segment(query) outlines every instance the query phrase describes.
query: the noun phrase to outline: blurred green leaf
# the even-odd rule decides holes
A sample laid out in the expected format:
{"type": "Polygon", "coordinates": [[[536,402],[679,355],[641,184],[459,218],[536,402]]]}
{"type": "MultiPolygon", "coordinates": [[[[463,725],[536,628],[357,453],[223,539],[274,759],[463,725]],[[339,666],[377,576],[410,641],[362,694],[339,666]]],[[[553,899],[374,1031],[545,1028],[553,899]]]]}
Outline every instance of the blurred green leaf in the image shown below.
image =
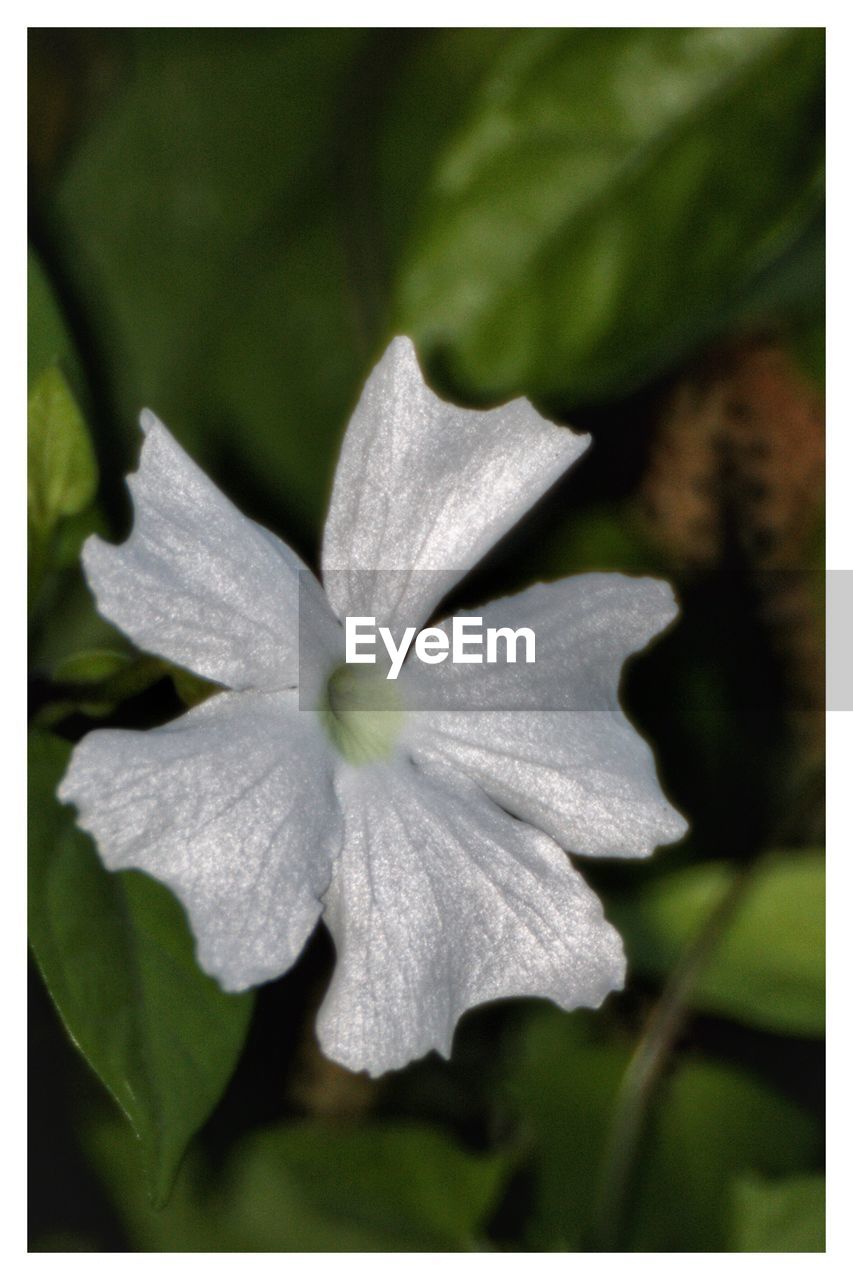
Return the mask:
{"type": "Polygon", "coordinates": [[[110,874],[104,870],[88,837],[76,827],[72,808],[60,805],[54,794],[70,755],[68,744],[46,734],[33,733],[29,750],[29,928],[31,945],[49,991],[71,1037],[129,1119],[141,1146],[151,1198],[161,1202],[167,1195],[187,1143],[215,1106],[232,1072],[245,1037],[252,1006],[252,997],[227,995],[197,968],[183,912],[167,889],[138,873],[110,874]]]}
{"type": "Polygon", "coordinates": [[[97,613],[90,590],[80,569],[75,566],[52,575],[46,585],[39,602],[39,616],[43,624],[37,628],[30,656],[32,670],[52,676],[57,666],[82,651],[104,649],[131,652],[126,638],[97,613]],[[63,621],[57,626],[58,617],[63,621]]]}
{"type": "Polygon", "coordinates": [[[135,442],[130,430],[142,403],[151,405],[212,477],[268,496],[270,512],[296,523],[315,523],[325,502],[335,447],[376,339],[361,310],[367,283],[355,279],[351,253],[353,192],[340,188],[354,122],[347,98],[380,63],[358,61],[374,36],[363,30],[186,30],[137,30],[129,36],[130,66],[121,94],[88,131],[64,169],[54,209],[76,292],[86,307],[103,354],[128,462],[135,442]]]}
{"type": "MultiPolygon", "coordinates": [[[[761,283],[764,310],[772,306],[766,280],[793,253],[820,213],[821,33],[756,29],[631,29],[554,31],[365,32],[135,31],[127,83],[67,161],[53,210],[77,293],[88,310],[112,383],[117,419],[130,425],[141,403],[151,403],[214,478],[244,485],[304,534],[317,526],[327,496],[335,448],[362,378],[393,324],[449,358],[449,369],[474,398],[518,391],[594,400],[648,380],[737,316],[761,283]]],[[[812,270],[796,295],[816,289],[812,270]]]]}
{"type": "Polygon", "coordinates": [[[28,519],[33,530],[41,536],[50,533],[62,517],[79,514],[93,499],[97,485],[97,466],[85,423],[67,382],[58,366],[50,366],[39,375],[30,392],[28,402],[28,519]]]}
{"type": "Polygon", "coordinates": [[[275,491],[270,494],[270,508],[277,521],[285,519],[317,530],[320,526],[330,488],[339,442],[369,364],[372,333],[360,332],[362,324],[355,301],[336,208],[322,194],[309,195],[309,225],[294,224],[285,243],[254,252],[255,266],[244,263],[240,279],[228,283],[229,304],[237,322],[224,325],[214,339],[218,357],[210,375],[217,420],[227,425],[228,448],[232,448],[236,423],[241,436],[240,461],[257,479],[258,486],[266,490],[274,477],[275,491]]]}
{"type": "Polygon", "coordinates": [[[654,570],[656,557],[638,528],[630,510],[623,505],[601,504],[590,509],[570,512],[557,528],[538,543],[536,550],[536,571],[547,578],[587,572],[636,572],[647,573],[654,570]]]}
{"type": "Polygon", "coordinates": [[[98,508],[90,506],[83,511],[63,519],[57,531],[52,553],[52,559],[58,569],[75,568],[79,565],[83,544],[90,535],[95,533],[109,540],[110,532],[104,517],[98,508]]]}
{"type": "Polygon", "coordinates": [[[78,652],[69,656],[58,663],[54,671],[54,678],[57,682],[79,684],[99,683],[117,674],[126,667],[131,657],[125,652],[108,649],[92,649],[78,652]]]}
{"type": "Polygon", "coordinates": [[[416,228],[418,209],[431,183],[434,169],[444,149],[451,143],[474,97],[491,74],[497,61],[520,37],[516,29],[494,28],[431,28],[408,34],[405,44],[398,43],[388,79],[384,118],[376,123],[378,224],[389,265],[400,262],[408,239],[416,228]]]}
{"type": "Polygon", "coordinates": [[[61,367],[66,376],[75,381],[79,371],[75,350],[66,324],[40,261],[32,249],[28,249],[28,296],[27,319],[28,355],[28,389],[32,389],[34,382],[47,369],[54,366],[61,367]]]}
{"type": "Polygon", "coordinates": [[[642,1146],[642,1153],[636,1173],[628,1238],[632,1251],[718,1251],[728,1248],[729,1187],[734,1176],[753,1171],[770,1175],[790,1173],[815,1159],[822,1143],[818,1125],[809,1114],[746,1071],[689,1057],[680,1062],[656,1099],[652,1120],[642,1146]]]}
{"type": "Polygon", "coordinates": [[[96,719],[109,715],[125,700],[136,697],[173,672],[173,668],[160,658],[138,653],[131,649],[97,648],[75,652],[60,659],[51,672],[51,680],[55,686],[50,697],[34,716],[33,724],[40,728],[51,728],[73,713],[79,712],[96,719]]]}
{"type": "Polygon", "coordinates": [[[793,352],[799,366],[813,384],[823,390],[825,386],[826,362],[826,336],[824,319],[822,315],[818,320],[795,327],[787,336],[787,345],[793,352]]]}
{"type": "MultiPolygon", "coordinates": [[[[816,1125],[806,1113],[747,1073],[691,1057],[674,1061],[672,1074],[656,1097],[634,1180],[633,1209],[624,1242],[629,1249],[655,1251],[725,1249],[729,1185],[735,1175],[755,1170],[774,1175],[790,1172],[813,1159],[820,1141],[816,1125]]],[[[571,1250],[589,1247],[609,1123],[632,1046],[622,1039],[610,1040],[600,1018],[540,1008],[528,1023],[509,1061],[508,1087],[528,1150],[534,1185],[525,1241],[530,1249],[571,1250]]]]}
{"type": "Polygon", "coordinates": [[[803,1175],[775,1181],[752,1177],[738,1179],[732,1190],[733,1204],[732,1249],[743,1252],[825,1252],[826,1185],[824,1176],[803,1175]]]}
{"type": "Polygon", "coordinates": [[[235,1252],[464,1250],[477,1248],[482,1227],[506,1174],[508,1161],[504,1155],[472,1155],[435,1131],[418,1125],[396,1126],[380,1123],[351,1126],[315,1121],[258,1131],[243,1140],[222,1173],[213,1178],[192,1155],[180,1174],[173,1199],[164,1211],[153,1212],[145,1201],[119,1135],[106,1129],[96,1135],[96,1158],[136,1248],[145,1251],[231,1251],[235,1252]]]}
{"type": "Polygon", "coordinates": [[[624,1044],[608,1042],[591,1017],[538,1008],[510,1053],[507,1090],[520,1122],[519,1138],[528,1149],[534,1176],[532,1204],[525,1235],[528,1248],[576,1251],[584,1246],[591,1224],[597,1189],[596,1181],[611,1112],[620,1081],[628,1061],[629,1048],[624,1044]]]}
{"type": "Polygon", "coordinates": [[[398,326],[444,357],[455,381],[473,394],[501,397],[521,390],[578,404],[623,395],[680,361],[693,346],[718,334],[759,299],[763,308],[819,300],[822,284],[820,268],[795,271],[801,255],[810,253],[822,209],[821,128],[823,85],[823,32],[764,28],[524,30],[501,52],[432,172],[429,194],[412,236],[398,291],[398,326]],[[786,287],[773,290],[776,271],[784,275],[786,287]]]}
{"type": "MultiPolygon", "coordinates": [[[[820,1036],[825,1027],[825,866],[817,851],[775,855],[761,863],[742,895],[722,937],[691,993],[694,1007],[784,1034],[820,1036]]],[[[612,901],[608,912],[625,939],[630,969],[653,976],[665,976],[680,952],[730,885],[735,869],[723,863],[711,863],[675,871],[652,881],[630,899],[612,901]]]]}
{"type": "Polygon", "coordinates": [[[87,508],[94,498],[98,479],[97,465],[85,423],[65,377],[58,366],[54,365],[43,370],[32,384],[28,399],[28,436],[27,459],[28,483],[28,593],[31,606],[55,557],[55,530],[64,517],[77,516],[87,508]]]}
{"type": "MultiPolygon", "coordinates": [[[[91,531],[104,532],[103,520],[93,503],[99,475],[86,421],[78,403],[86,388],[72,338],[44,270],[33,250],[28,252],[28,602],[32,611],[32,636],[37,650],[45,634],[39,634],[38,620],[45,623],[65,585],[57,582],[57,571],[77,566],[82,543],[91,531]]],[[[58,635],[64,628],[52,627],[58,635]]]]}
{"type": "Polygon", "coordinates": [[[97,485],[97,467],[86,424],[69,381],[71,377],[79,380],[79,369],[72,339],[44,271],[32,249],[28,253],[28,517],[30,525],[40,534],[51,531],[61,517],[78,515],[90,505],[97,485]]]}
{"type": "Polygon", "coordinates": [[[184,705],[189,708],[196,706],[217,692],[221,691],[222,686],[212,682],[185,669],[168,664],[164,664],[175,688],[176,692],[184,705]]]}

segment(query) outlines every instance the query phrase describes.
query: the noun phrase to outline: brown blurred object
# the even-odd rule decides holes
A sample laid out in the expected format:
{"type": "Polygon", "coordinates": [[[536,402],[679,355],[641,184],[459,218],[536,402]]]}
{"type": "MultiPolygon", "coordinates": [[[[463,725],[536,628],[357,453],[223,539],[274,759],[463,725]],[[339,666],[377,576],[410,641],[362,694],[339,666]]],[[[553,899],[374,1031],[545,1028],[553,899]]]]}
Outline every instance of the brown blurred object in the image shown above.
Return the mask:
{"type": "Polygon", "coordinates": [[[641,491],[643,523],[648,536],[679,566],[701,568],[721,567],[728,551],[735,550],[741,563],[768,570],[814,568],[813,543],[823,510],[825,453],[823,400],[806,380],[787,351],[769,341],[751,341],[713,353],[679,382],[662,412],[649,466],[641,491]]]}
{"type": "Polygon", "coordinates": [[[355,1073],[324,1056],[317,1039],[314,1024],[316,1015],[331,977],[331,957],[327,957],[323,966],[324,974],[312,983],[312,998],[301,1031],[293,1069],[286,1082],[286,1092],[289,1102],[311,1116],[342,1121],[355,1120],[369,1112],[377,1096],[380,1083],[363,1072],[355,1073]]]}
{"type": "Polygon", "coordinates": [[[344,1120],[357,1118],[369,1111],[377,1093],[377,1082],[363,1073],[354,1073],[325,1057],[320,1048],[312,1027],[308,1027],[300,1047],[295,1070],[288,1089],[290,1099],[311,1116],[344,1120]]]}
{"type": "Polygon", "coordinates": [[[802,767],[813,770],[822,758],[825,692],[823,519],[825,484],[825,430],[823,398],[801,372],[790,352],[768,339],[755,339],[714,352],[677,384],[662,410],[640,494],[640,516],[644,530],[675,568],[689,572],[745,570],[754,584],[772,649],[782,666],[790,696],[787,709],[802,767]]]}

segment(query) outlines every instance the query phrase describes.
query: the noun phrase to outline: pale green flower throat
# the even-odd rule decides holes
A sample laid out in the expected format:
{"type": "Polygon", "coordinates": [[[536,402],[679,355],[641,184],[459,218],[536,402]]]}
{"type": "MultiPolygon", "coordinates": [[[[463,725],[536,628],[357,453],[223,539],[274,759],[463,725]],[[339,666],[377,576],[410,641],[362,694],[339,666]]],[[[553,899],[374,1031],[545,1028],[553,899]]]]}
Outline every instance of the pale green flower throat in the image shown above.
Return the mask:
{"type": "Polygon", "coordinates": [[[395,685],[374,669],[352,664],[342,664],[328,679],[319,710],[320,717],[334,745],[350,763],[359,765],[388,758],[391,754],[403,723],[403,706],[395,685]]]}

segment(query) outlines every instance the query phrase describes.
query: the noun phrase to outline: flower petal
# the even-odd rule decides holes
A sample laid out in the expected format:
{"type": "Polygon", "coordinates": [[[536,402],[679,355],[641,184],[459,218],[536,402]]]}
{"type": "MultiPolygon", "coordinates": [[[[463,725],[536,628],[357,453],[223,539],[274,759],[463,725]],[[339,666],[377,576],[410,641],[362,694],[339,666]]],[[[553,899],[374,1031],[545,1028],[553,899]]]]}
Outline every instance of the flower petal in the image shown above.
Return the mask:
{"type": "Polygon", "coordinates": [[[405,744],[417,762],[439,762],[463,771],[508,811],[540,827],[571,853],[613,856],[643,856],[683,835],[687,824],[665,799],[658,781],[652,752],[624,715],[617,699],[622,662],[670,623],[677,611],[669,585],[654,579],[631,579],[618,574],[590,574],[542,586],[493,603],[479,611],[484,627],[532,628],[536,638],[535,663],[424,666],[410,660],[399,685],[406,704],[420,708],[407,715],[405,744]]]}
{"type": "Polygon", "coordinates": [[[135,520],[130,538],[118,547],[91,536],[83,550],[83,564],[100,612],[145,649],[228,687],[270,689],[294,686],[297,681],[300,603],[303,631],[310,611],[313,627],[311,653],[337,651],[339,630],[318,584],[295,553],[271,533],[242,515],[184,452],[163,425],[147,410],[141,417],[146,433],[138,471],[127,480],[134,500],[135,520]]]}
{"type": "Polygon", "coordinates": [[[108,869],[137,868],[166,883],[185,906],[197,944],[198,963],[228,990],[241,990],[279,975],[292,965],[315,923],[340,839],[340,816],[332,785],[333,757],[315,714],[298,710],[296,692],[227,694],[217,695],[163,728],[148,731],[100,730],[90,733],[76,748],[58,796],[77,805],[80,825],[92,834],[108,869]]]}
{"type": "Polygon", "coordinates": [[[456,1021],[469,1006],[512,995],[544,995],[568,1010],[581,1005],[597,1007],[609,991],[621,987],[625,963],[619,936],[604,919],[599,901],[549,837],[505,815],[474,785],[424,773],[403,760],[394,764],[341,771],[337,786],[346,825],[343,847],[326,900],[325,918],[331,930],[338,955],[334,976],[318,1018],[318,1034],[324,1053],[354,1070],[365,1069],[375,1076],[435,1049],[448,1056],[456,1021]]]}
{"type": "Polygon", "coordinates": [[[457,581],[463,576],[586,449],[590,438],[545,421],[524,398],[487,411],[462,409],[441,400],[425,384],[411,340],[400,336],[393,341],[370,376],[349,425],[339,459],[324,537],[323,572],[327,594],[338,615],[373,616],[391,628],[422,624],[457,581]]]}

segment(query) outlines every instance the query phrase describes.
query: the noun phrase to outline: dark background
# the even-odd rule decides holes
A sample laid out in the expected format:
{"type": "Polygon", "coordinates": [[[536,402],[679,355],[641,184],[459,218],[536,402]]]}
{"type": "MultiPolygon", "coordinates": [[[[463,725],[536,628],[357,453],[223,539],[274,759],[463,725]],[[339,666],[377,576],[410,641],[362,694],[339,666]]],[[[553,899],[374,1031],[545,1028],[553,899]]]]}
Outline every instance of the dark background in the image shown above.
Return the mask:
{"type": "Polygon", "coordinates": [[[30,384],[59,366],[99,465],[97,495],[31,524],[32,796],[31,1240],[35,1250],[467,1249],[790,1250],[822,1248],[823,950],[823,416],[823,32],[650,30],[33,30],[30,42],[30,384]],[[655,573],[673,580],[683,609],[679,624],[626,671],[624,704],[656,749],[663,786],[692,825],[686,840],[643,864],[582,864],[626,940],[630,982],[600,1013],[566,1015],[539,1001],[505,1001],[465,1016],[449,1064],[434,1056],[373,1083],[322,1059],[310,1029],[334,958],[322,926],[294,970],[237,1007],[200,985],[222,1036],[204,1039],[210,1096],[193,1123],[173,1119],[187,1083],[169,1048],[193,1033],[181,1010],[200,983],[171,903],[107,873],[52,797],[68,746],[95,723],[145,727],[169,719],[204,693],[195,681],[137,654],[95,615],[76,562],[81,540],[93,527],[122,538],[130,520],[123,476],[136,464],[138,408],[149,404],[226,493],[314,564],[339,441],[364,377],[394,332],[413,336],[434,387],[457,402],[485,405],[526,393],[547,416],[593,432],[594,444],[574,470],[462,585],[449,608],[590,568],[655,573]],[[174,1021],[125,976],[171,929],[189,958],[157,988],[174,1021]],[[136,1139],[97,1077],[115,1093],[131,1065],[147,1064],[136,1139]],[[143,1183],[165,1201],[178,1156],[197,1129],[166,1207],[151,1208],[143,1183]]]}

